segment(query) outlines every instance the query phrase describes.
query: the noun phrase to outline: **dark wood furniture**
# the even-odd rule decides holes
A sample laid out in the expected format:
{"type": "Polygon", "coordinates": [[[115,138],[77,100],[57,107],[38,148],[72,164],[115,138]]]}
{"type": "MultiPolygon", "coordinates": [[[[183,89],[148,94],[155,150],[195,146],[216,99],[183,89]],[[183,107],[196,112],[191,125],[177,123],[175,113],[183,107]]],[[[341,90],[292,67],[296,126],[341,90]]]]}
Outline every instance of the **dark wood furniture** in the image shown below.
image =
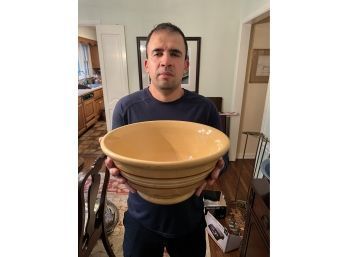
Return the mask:
{"type": "Polygon", "coordinates": [[[206,97],[212,102],[213,102],[216,107],[218,111],[218,112],[222,112],[222,102],[223,98],[221,97],[206,97]]]}
{"type": "Polygon", "coordinates": [[[81,171],[78,175],[79,180],[78,185],[78,257],[88,257],[100,238],[109,257],[116,257],[108,240],[104,212],[106,204],[106,192],[110,174],[107,168],[102,168],[106,156],[99,157],[89,171],[81,171]],[[98,197],[99,188],[101,188],[101,192],[100,197],[98,197]],[[97,208],[96,207],[97,198],[99,200],[99,204],[97,208]],[[104,179],[102,179],[101,173],[104,173],[104,179]],[[87,212],[85,209],[87,205],[87,212]],[[86,189],[87,191],[85,196],[86,189]]]}
{"type": "MultiPolygon", "coordinates": [[[[220,115],[220,119],[222,128],[223,128],[223,132],[228,136],[229,136],[229,124],[227,124],[227,121],[228,117],[224,115],[221,115],[222,111],[222,104],[223,98],[221,97],[206,97],[212,102],[213,102],[218,111],[220,115]]],[[[229,120],[228,121],[229,123],[229,120]]]]}
{"type": "Polygon", "coordinates": [[[241,247],[241,257],[270,257],[270,185],[268,180],[264,177],[263,179],[253,179],[250,187],[247,205],[247,214],[245,231],[244,236],[241,247]]]}
{"type": "MultiPolygon", "coordinates": [[[[233,116],[239,116],[239,114],[234,112],[222,112],[222,104],[223,98],[221,97],[205,97],[208,99],[214,104],[217,109],[219,113],[222,130],[229,138],[230,130],[230,118],[233,116]]],[[[229,157],[228,160],[229,162],[229,157]]]]}

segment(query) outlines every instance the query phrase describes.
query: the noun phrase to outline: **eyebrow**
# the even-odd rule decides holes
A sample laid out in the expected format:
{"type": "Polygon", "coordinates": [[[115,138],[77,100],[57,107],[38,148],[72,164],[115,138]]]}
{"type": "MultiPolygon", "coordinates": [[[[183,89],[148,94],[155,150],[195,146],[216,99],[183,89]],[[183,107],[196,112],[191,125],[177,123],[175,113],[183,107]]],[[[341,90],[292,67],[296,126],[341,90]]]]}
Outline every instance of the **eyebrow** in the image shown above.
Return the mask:
{"type": "MultiPolygon", "coordinates": [[[[169,49],[169,52],[172,53],[178,54],[182,55],[182,51],[178,50],[180,49],[175,49],[176,48],[172,49],[169,49]]],[[[162,52],[165,50],[162,48],[156,48],[152,50],[152,53],[157,52],[162,52]]]]}

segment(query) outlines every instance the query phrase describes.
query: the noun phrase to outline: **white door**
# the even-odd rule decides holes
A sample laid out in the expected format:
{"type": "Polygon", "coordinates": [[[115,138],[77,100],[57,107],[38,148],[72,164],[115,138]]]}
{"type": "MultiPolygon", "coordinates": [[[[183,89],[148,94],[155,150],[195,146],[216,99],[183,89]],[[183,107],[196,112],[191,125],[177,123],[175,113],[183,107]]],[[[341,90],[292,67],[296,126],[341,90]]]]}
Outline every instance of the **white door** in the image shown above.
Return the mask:
{"type": "Polygon", "coordinates": [[[107,129],[109,132],[111,129],[112,115],[115,106],[119,99],[124,96],[129,94],[128,79],[127,65],[125,41],[124,26],[122,25],[97,25],[96,30],[100,63],[103,88],[104,104],[105,108],[107,129]]]}

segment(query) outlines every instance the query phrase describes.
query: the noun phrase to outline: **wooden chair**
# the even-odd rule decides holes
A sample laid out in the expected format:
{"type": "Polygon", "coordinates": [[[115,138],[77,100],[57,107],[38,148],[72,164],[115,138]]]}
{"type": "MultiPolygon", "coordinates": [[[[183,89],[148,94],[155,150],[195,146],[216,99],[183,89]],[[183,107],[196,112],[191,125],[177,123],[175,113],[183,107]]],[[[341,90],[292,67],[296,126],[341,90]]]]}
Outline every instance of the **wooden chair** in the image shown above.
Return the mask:
{"type": "Polygon", "coordinates": [[[79,180],[78,189],[78,257],[88,257],[99,239],[102,239],[103,245],[109,257],[116,257],[112,249],[107,237],[104,213],[106,202],[106,193],[110,175],[109,171],[106,167],[102,168],[106,156],[104,155],[96,160],[90,170],[86,171],[81,171],[78,175],[79,180]],[[85,187],[89,184],[87,196],[85,200],[85,187]],[[100,198],[98,197],[98,191],[101,186],[101,191],[100,198]],[[99,204],[96,209],[96,205],[97,197],[99,200],[99,204]],[[101,173],[105,173],[103,181],[101,178],[101,173]],[[91,175],[91,181],[87,179],[91,175]],[[86,209],[86,203],[87,205],[87,212],[86,209]]]}

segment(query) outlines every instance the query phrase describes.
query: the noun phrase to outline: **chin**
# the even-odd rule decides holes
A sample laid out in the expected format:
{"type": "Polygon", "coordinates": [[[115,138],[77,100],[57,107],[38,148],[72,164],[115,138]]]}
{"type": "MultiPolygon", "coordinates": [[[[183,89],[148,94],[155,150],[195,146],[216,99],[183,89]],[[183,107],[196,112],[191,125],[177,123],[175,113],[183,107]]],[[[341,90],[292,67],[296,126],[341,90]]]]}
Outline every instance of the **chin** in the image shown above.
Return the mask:
{"type": "Polygon", "coordinates": [[[173,90],[179,87],[180,85],[180,84],[178,85],[170,83],[159,83],[157,87],[161,90],[173,90]]]}

